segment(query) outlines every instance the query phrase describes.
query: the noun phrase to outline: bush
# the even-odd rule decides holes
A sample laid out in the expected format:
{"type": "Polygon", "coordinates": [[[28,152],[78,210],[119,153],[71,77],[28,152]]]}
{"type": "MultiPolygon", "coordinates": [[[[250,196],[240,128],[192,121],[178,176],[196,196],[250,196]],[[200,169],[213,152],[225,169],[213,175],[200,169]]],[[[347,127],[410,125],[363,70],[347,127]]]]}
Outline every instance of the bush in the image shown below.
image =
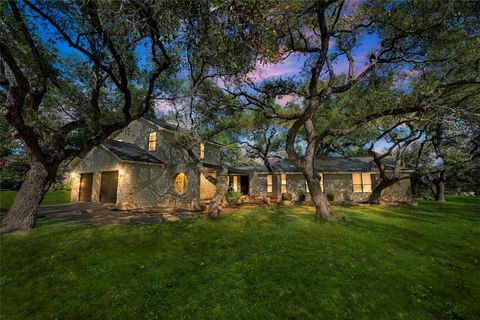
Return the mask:
{"type": "Polygon", "coordinates": [[[51,189],[55,191],[71,191],[71,185],[66,183],[59,182],[52,185],[51,189]]]}
{"type": "Polygon", "coordinates": [[[282,196],[282,200],[285,201],[292,201],[293,197],[291,193],[283,193],[282,196]]]}
{"type": "Polygon", "coordinates": [[[241,192],[235,191],[234,192],[233,188],[229,187],[225,195],[226,199],[227,202],[229,206],[234,206],[238,205],[240,201],[240,197],[242,196],[241,192]]]}
{"type": "Polygon", "coordinates": [[[298,203],[304,203],[306,199],[305,191],[301,190],[297,193],[297,199],[298,203]]]}
{"type": "Polygon", "coordinates": [[[28,170],[30,166],[29,160],[25,156],[21,155],[15,156],[10,156],[0,159],[0,174],[2,185],[10,185],[9,189],[18,189],[21,185],[25,179],[28,170]]]}
{"type": "Polygon", "coordinates": [[[334,201],[335,199],[335,195],[332,193],[330,192],[326,194],[327,200],[330,201],[334,201]]]}

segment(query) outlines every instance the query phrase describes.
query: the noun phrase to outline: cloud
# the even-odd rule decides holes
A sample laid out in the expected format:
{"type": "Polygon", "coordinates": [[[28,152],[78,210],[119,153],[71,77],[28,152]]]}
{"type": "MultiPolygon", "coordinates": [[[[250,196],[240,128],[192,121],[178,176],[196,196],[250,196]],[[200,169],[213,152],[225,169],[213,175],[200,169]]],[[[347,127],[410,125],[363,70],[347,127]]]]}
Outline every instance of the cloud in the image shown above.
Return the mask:
{"type": "Polygon", "coordinates": [[[286,76],[293,76],[301,72],[304,62],[304,57],[297,55],[290,55],[285,59],[277,63],[264,63],[260,61],[256,62],[255,70],[248,75],[247,74],[247,78],[255,82],[271,78],[286,76]]]}
{"type": "Polygon", "coordinates": [[[175,109],[175,107],[173,103],[167,100],[160,99],[156,100],[155,99],[154,109],[156,112],[165,113],[176,110],[175,109]]]}

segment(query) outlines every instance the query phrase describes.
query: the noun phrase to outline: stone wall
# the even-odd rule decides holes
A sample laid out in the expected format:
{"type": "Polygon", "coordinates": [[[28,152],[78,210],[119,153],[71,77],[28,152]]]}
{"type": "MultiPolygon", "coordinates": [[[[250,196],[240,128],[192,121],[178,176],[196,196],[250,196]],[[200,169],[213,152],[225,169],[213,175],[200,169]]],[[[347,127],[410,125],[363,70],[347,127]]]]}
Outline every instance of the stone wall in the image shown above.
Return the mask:
{"type": "MultiPolygon", "coordinates": [[[[79,200],[79,192],[81,173],[93,173],[92,202],[99,202],[100,198],[101,172],[104,171],[119,171],[122,167],[117,158],[103,147],[100,146],[93,149],[89,152],[85,158],[80,160],[71,173],[71,185],[72,189],[71,194],[71,201],[75,202],[79,200]]],[[[120,176],[119,181],[120,183],[120,176]]]]}
{"type": "Polygon", "coordinates": [[[409,203],[413,202],[413,199],[411,187],[411,183],[410,179],[405,179],[407,180],[402,180],[395,184],[383,190],[381,197],[381,202],[386,203],[409,203]]]}
{"type": "Polygon", "coordinates": [[[220,164],[220,147],[216,145],[207,142],[204,146],[204,157],[205,155],[204,161],[208,163],[215,164],[220,164]]]}
{"type": "MultiPolygon", "coordinates": [[[[334,202],[366,202],[371,192],[353,192],[352,173],[324,173],[323,178],[324,192],[333,196],[334,202]]],[[[273,175],[273,193],[267,193],[267,174],[261,173],[255,173],[250,176],[252,180],[250,191],[250,195],[256,197],[262,197],[267,196],[277,198],[281,198],[281,174],[273,175]]],[[[387,203],[392,202],[408,202],[412,200],[410,184],[409,180],[405,180],[386,189],[382,195],[382,201],[387,203]]],[[[306,190],[306,181],[302,173],[287,173],[287,192],[291,193],[296,200],[300,191],[305,192],[307,201],[311,200],[309,194],[306,190]]],[[[371,174],[372,188],[376,185],[377,175],[371,174]]]]}
{"type": "Polygon", "coordinates": [[[168,166],[164,165],[145,164],[133,162],[123,162],[101,146],[92,150],[84,159],[80,160],[71,173],[72,188],[71,197],[72,202],[78,201],[80,181],[80,174],[93,172],[92,202],[98,203],[100,199],[101,171],[119,171],[117,195],[117,206],[122,209],[127,209],[143,207],[175,207],[195,210],[199,208],[200,184],[200,178],[196,166],[189,164],[180,164],[168,166]],[[181,195],[177,194],[174,187],[174,179],[179,172],[184,172],[187,177],[187,189],[185,193],[181,195]]]}
{"type": "Polygon", "coordinates": [[[293,200],[297,200],[299,193],[302,192],[306,194],[306,180],[303,175],[304,174],[298,173],[294,173],[296,174],[288,174],[286,175],[287,181],[287,192],[292,194],[293,196],[293,200]]]}
{"type": "MultiPolygon", "coordinates": [[[[140,119],[141,120],[134,121],[128,126],[115,135],[114,139],[120,141],[131,143],[136,145],[143,149],[148,151],[148,141],[150,132],[157,132],[156,149],[149,152],[164,162],[170,164],[189,162],[191,160],[186,150],[184,150],[175,143],[175,132],[163,129],[160,127],[146,120],[140,119]]],[[[220,147],[216,145],[206,142],[204,152],[206,162],[216,164],[220,164],[220,147]]],[[[194,154],[198,157],[200,157],[200,145],[194,149],[194,154]]]]}
{"type": "Polygon", "coordinates": [[[199,198],[200,194],[199,190],[200,182],[200,178],[196,166],[190,165],[162,166],[134,163],[129,163],[125,166],[124,173],[119,179],[118,198],[118,205],[122,208],[165,207],[183,208],[195,210],[199,209],[199,198]],[[175,177],[182,172],[187,176],[187,184],[186,191],[182,194],[178,194],[175,189],[175,177]]]}

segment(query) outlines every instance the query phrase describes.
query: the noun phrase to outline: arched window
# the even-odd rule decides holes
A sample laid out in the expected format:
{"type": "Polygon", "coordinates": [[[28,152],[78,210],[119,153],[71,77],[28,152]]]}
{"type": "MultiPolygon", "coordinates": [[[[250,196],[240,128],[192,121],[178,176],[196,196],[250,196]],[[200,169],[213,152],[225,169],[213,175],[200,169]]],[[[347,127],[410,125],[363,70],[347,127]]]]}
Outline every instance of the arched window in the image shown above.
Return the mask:
{"type": "Polygon", "coordinates": [[[186,192],[188,181],[187,177],[182,171],[175,176],[175,182],[174,180],[175,187],[175,191],[180,195],[186,192]]]}

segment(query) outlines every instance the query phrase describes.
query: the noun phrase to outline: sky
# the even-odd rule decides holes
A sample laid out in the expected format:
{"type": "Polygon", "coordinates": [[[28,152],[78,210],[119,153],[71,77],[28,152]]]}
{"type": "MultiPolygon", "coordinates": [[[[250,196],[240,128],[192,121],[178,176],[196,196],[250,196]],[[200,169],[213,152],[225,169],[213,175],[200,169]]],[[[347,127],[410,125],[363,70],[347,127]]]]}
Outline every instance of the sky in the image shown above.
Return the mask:
{"type": "MultiPolygon", "coordinates": [[[[277,63],[267,63],[257,62],[255,70],[246,76],[251,80],[257,83],[267,79],[282,77],[296,77],[301,73],[305,65],[306,60],[306,56],[298,54],[293,54],[277,63]]],[[[366,68],[368,61],[367,55],[379,47],[380,40],[378,36],[374,34],[366,34],[362,40],[354,50],[353,53],[356,62],[355,69],[356,75],[366,68]]],[[[67,42],[57,41],[52,44],[58,51],[61,56],[67,56],[72,54],[82,58],[82,55],[76,50],[68,46],[67,42]]],[[[54,33],[54,29],[50,26],[41,21],[37,21],[37,26],[41,37],[45,40],[51,38],[54,33]]],[[[346,73],[348,70],[348,62],[345,56],[341,56],[332,64],[336,74],[346,73]]],[[[140,64],[146,63],[147,59],[149,53],[144,46],[140,46],[135,50],[136,58],[140,64]]],[[[164,101],[158,101],[156,107],[156,112],[165,112],[173,109],[171,104],[164,101]]],[[[281,105],[285,105],[289,101],[293,99],[291,95],[277,98],[276,102],[281,105]]]]}

